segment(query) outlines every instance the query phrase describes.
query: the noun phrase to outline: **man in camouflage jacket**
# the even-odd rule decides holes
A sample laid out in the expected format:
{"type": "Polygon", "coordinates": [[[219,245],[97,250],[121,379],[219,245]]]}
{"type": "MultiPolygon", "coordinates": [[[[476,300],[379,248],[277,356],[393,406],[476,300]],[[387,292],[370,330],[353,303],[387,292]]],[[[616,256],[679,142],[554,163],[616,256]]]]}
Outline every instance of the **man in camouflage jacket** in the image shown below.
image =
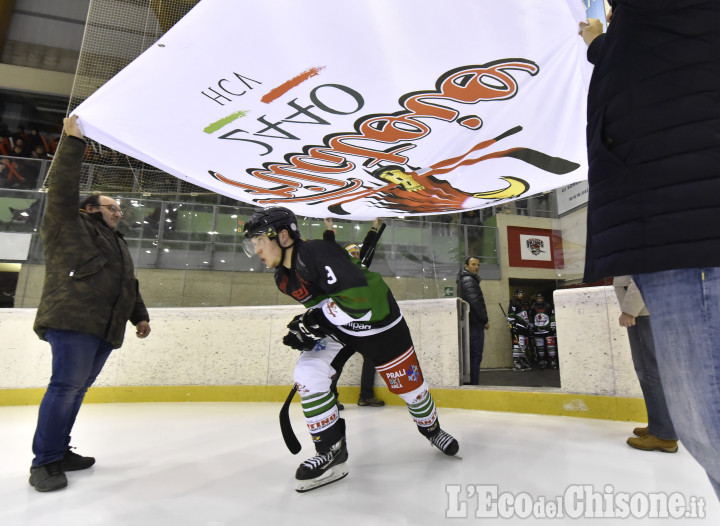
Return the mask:
{"type": "Polygon", "coordinates": [[[38,423],[33,442],[33,454],[30,481],[37,491],[51,491],[68,486],[65,472],[88,468],[94,464],[94,458],[80,456],[70,450],[70,433],[86,392],[102,369],[112,350],[121,347],[128,319],[135,325],[137,337],[144,338],[150,333],[149,316],[140,294],[130,254],[122,235],[116,229],[123,212],[115,199],[100,195],[91,195],[78,206],[81,165],[86,146],[75,116],[64,120],[64,135],[51,167],[46,207],[40,230],[46,262],[46,272],[42,295],[33,329],[40,338],[50,343],[53,355],[51,380],[40,406],[38,423]]]}

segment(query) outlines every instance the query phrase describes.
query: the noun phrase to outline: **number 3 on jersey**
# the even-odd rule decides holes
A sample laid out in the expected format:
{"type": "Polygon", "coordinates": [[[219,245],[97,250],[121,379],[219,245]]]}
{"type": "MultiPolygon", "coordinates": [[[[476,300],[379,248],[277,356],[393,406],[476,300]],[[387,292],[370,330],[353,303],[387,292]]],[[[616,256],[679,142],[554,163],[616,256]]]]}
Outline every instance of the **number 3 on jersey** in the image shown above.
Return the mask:
{"type": "Polygon", "coordinates": [[[327,283],[329,284],[333,284],[337,282],[337,279],[333,271],[330,266],[325,266],[325,268],[327,272],[327,283]]]}

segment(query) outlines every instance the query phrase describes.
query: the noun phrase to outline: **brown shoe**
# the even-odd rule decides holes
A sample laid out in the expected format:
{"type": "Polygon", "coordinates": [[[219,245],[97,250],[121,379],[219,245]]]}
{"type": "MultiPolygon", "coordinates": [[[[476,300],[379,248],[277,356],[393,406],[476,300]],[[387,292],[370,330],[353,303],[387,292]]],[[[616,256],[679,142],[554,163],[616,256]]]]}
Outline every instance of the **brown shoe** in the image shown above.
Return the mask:
{"type": "Polygon", "coordinates": [[[648,426],[644,426],[646,427],[637,427],[633,429],[633,434],[639,437],[643,437],[648,435],[648,426]]]}
{"type": "Polygon", "coordinates": [[[678,451],[677,440],[664,440],[649,434],[643,437],[632,437],[627,439],[627,444],[634,448],[646,451],[660,451],[670,453],[674,453],[678,451]]]}

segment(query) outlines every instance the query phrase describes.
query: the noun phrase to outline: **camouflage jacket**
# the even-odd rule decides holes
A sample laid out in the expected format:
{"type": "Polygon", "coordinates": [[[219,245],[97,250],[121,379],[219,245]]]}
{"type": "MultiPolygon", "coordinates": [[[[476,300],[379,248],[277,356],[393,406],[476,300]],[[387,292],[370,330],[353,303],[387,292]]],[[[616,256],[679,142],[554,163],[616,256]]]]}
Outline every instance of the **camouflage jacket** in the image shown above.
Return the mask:
{"type": "Polygon", "coordinates": [[[104,221],[101,213],[88,214],[78,209],[81,164],[86,145],[84,140],[64,135],[51,167],[46,207],[40,230],[46,263],[45,282],[34,326],[35,331],[42,340],[48,328],[74,331],[91,334],[110,342],[115,349],[122,346],[127,320],[135,324],[150,320],[140,294],[130,254],[121,233],[111,230],[104,221]]]}

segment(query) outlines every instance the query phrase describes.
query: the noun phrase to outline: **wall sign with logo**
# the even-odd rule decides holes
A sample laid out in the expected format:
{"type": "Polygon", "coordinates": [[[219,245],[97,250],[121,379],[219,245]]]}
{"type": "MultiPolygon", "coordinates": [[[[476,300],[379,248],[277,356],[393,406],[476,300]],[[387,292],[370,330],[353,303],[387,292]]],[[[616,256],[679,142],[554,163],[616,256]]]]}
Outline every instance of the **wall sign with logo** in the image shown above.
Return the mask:
{"type": "Polygon", "coordinates": [[[545,229],[514,227],[508,227],[507,231],[508,237],[508,250],[509,266],[514,267],[545,268],[563,268],[563,258],[562,239],[560,231],[545,229]]]}

